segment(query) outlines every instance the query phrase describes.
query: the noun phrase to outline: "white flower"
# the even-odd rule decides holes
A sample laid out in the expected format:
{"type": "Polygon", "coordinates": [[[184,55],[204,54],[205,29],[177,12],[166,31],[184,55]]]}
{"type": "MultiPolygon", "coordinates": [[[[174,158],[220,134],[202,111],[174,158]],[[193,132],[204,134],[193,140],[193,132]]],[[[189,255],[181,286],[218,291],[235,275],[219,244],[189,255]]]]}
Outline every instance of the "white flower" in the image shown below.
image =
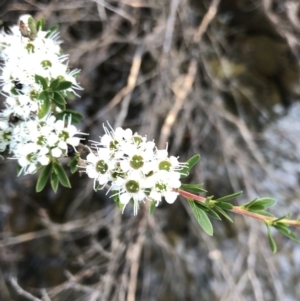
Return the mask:
{"type": "Polygon", "coordinates": [[[132,172],[126,179],[124,183],[124,186],[120,189],[118,193],[117,193],[119,197],[120,203],[123,204],[123,211],[128,203],[129,203],[131,199],[133,202],[134,211],[134,215],[136,215],[139,207],[139,202],[144,201],[144,199],[148,197],[147,196],[145,192],[146,187],[145,186],[145,181],[140,177],[140,173],[136,172],[132,172]]]}
{"type": "Polygon", "coordinates": [[[149,198],[155,200],[158,206],[158,204],[163,196],[167,202],[171,204],[175,201],[178,195],[178,193],[173,189],[179,188],[181,185],[180,178],[180,174],[177,172],[169,172],[165,170],[160,170],[152,177],[151,181],[153,182],[152,187],[152,189],[150,193],[149,198]]]}
{"type": "Polygon", "coordinates": [[[36,172],[38,165],[38,164],[45,165],[49,164],[50,161],[49,156],[47,156],[49,150],[45,147],[40,148],[34,143],[29,143],[18,148],[15,152],[15,156],[18,160],[18,162],[21,168],[20,173],[28,174],[36,172]]]}
{"type": "Polygon", "coordinates": [[[101,148],[97,149],[97,154],[92,153],[88,154],[86,161],[87,166],[86,167],[86,171],[87,175],[91,178],[94,178],[94,188],[96,191],[96,187],[97,181],[102,188],[103,187],[111,180],[111,176],[110,172],[111,172],[113,165],[112,167],[113,162],[110,160],[111,155],[109,150],[105,148],[101,148]]]}
{"type": "Polygon", "coordinates": [[[6,151],[5,150],[9,144],[11,140],[12,134],[12,129],[9,125],[8,121],[6,120],[2,120],[4,121],[0,121],[0,152],[6,151]]]}

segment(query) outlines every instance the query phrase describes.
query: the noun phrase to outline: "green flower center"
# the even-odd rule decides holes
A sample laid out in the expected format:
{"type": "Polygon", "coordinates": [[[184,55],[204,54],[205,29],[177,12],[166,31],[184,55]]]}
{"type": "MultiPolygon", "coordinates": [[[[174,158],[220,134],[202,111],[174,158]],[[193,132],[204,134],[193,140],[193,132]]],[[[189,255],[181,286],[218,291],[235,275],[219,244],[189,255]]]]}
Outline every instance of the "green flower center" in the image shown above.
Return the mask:
{"type": "Polygon", "coordinates": [[[159,164],[159,170],[163,170],[170,171],[172,165],[171,164],[169,161],[161,161],[159,164]]]}
{"type": "Polygon", "coordinates": [[[119,142],[118,144],[118,141],[114,140],[110,142],[109,146],[110,150],[116,150],[118,146],[119,142]]]}
{"type": "Polygon", "coordinates": [[[35,48],[33,44],[28,43],[26,46],[26,51],[27,49],[28,53],[34,53],[34,48],[35,48]]]}
{"type": "Polygon", "coordinates": [[[29,162],[34,163],[36,161],[37,157],[35,153],[31,153],[27,155],[26,158],[29,162]]]}
{"type": "Polygon", "coordinates": [[[47,141],[46,137],[44,136],[39,136],[37,142],[38,145],[45,145],[47,141]]]}
{"type": "Polygon", "coordinates": [[[111,172],[111,177],[115,180],[118,178],[125,178],[125,174],[122,170],[118,169],[115,169],[115,170],[111,172]]]}
{"type": "Polygon", "coordinates": [[[101,160],[97,162],[96,165],[96,171],[99,173],[104,174],[106,173],[108,169],[108,165],[104,162],[106,161],[101,160]]]}
{"type": "Polygon", "coordinates": [[[45,69],[50,69],[48,68],[52,67],[52,64],[49,60],[45,60],[41,62],[42,67],[45,69]]]}
{"type": "Polygon", "coordinates": [[[38,92],[37,92],[33,90],[33,91],[30,92],[30,99],[33,100],[38,98],[38,92]]]}
{"type": "Polygon", "coordinates": [[[141,168],[144,164],[144,160],[142,156],[136,155],[135,154],[132,158],[131,162],[130,160],[130,165],[133,169],[137,169],[141,168]]]}
{"type": "Polygon", "coordinates": [[[134,143],[138,145],[143,142],[143,140],[141,136],[133,136],[132,139],[134,143]]]}
{"type": "Polygon", "coordinates": [[[66,141],[69,137],[69,133],[65,131],[63,131],[59,134],[59,138],[63,140],[64,141],[66,141]]]}
{"type": "Polygon", "coordinates": [[[167,190],[167,188],[166,184],[162,183],[156,183],[155,188],[158,192],[162,192],[167,190]]]}
{"type": "Polygon", "coordinates": [[[133,180],[129,180],[125,185],[126,186],[126,190],[130,193],[137,193],[139,191],[140,187],[139,188],[139,183],[133,180]]]}
{"type": "Polygon", "coordinates": [[[4,132],[3,135],[3,139],[7,141],[10,141],[12,135],[11,132],[4,132]]]}

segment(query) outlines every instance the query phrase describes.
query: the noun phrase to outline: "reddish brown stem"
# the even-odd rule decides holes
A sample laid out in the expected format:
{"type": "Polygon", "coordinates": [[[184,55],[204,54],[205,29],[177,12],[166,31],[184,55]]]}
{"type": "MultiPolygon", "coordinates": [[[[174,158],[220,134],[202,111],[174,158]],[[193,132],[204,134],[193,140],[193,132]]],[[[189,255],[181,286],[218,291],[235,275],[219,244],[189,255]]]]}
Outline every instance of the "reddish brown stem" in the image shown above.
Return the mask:
{"type": "MultiPolygon", "coordinates": [[[[229,210],[230,211],[237,214],[251,217],[265,222],[270,223],[278,218],[269,217],[248,211],[238,206],[233,206],[233,209],[229,210]]],[[[180,189],[178,189],[177,192],[184,197],[190,200],[196,201],[199,202],[204,203],[206,199],[205,197],[198,196],[180,189]]],[[[287,225],[300,228],[300,220],[296,220],[282,219],[280,222],[287,224],[287,225]]]]}

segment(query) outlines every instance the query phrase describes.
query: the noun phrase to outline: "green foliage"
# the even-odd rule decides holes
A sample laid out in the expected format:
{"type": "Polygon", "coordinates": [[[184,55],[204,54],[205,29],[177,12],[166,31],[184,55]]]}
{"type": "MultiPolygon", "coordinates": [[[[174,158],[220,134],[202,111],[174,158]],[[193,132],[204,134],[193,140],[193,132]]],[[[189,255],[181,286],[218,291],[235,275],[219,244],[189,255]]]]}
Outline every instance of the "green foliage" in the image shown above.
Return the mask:
{"type": "Polygon", "coordinates": [[[54,32],[58,31],[59,27],[58,25],[54,25],[49,28],[47,33],[45,37],[46,38],[50,37],[54,32]]]}
{"type": "Polygon", "coordinates": [[[123,210],[123,206],[120,201],[119,198],[119,196],[118,191],[113,191],[112,197],[117,206],[120,210],[123,210]]]}
{"type": "Polygon", "coordinates": [[[56,91],[53,94],[53,101],[55,105],[63,111],[66,109],[66,102],[64,98],[61,93],[60,93],[56,91]]]}
{"type": "Polygon", "coordinates": [[[50,100],[47,94],[42,92],[41,92],[39,96],[39,97],[41,101],[41,105],[38,112],[38,118],[41,119],[47,115],[50,110],[51,105],[50,100]]]}
{"type": "Polygon", "coordinates": [[[186,190],[184,191],[189,191],[195,193],[208,192],[204,189],[200,187],[204,184],[181,184],[181,187],[179,188],[186,190]]]}
{"type": "MultiPolygon", "coordinates": [[[[198,205],[201,203],[198,203],[192,200],[188,200],[188,202],[191,208],[196,219],[201,227],[208,235],[212,236],[213,234],[213,228],[211,223],[205,211],[198,205]]],[[[201,205],[203,205],[202,203],[201,205]]]]}
{"type": "Polygon", "coordinates": [[[54,192],[56,193],[59,185],[59,181],[58,176],[57,174],[53,172],[51,175],[51,179],[50,180],[51,186],[54,192]]]}
{"type": "Polygon", "coordinates": [[[275,242],[273,238],[271,233],[270,226],[267,224],[266,223],[268,234],[268,238],[269,244],[273,253],[275,254],[277,251],[277,247],[275,242]]]}
{"type": "Polygon", "coordinates": [[[42,166],[40,170],[41,170],[36,186],[36,192],[39,192],[43,190],[52,172],[52,163],[51,163],[46,166],[42,166]]]}
{"type": "Polygon", "coordinates": [[[45,20],[46,19],[43,18],[39,19],[36,23],[36,27],[37,31],[42,31],[45,27],[45,20]]]}
{"type": "Polygon", "coordinates": [[[300,243],[300,241],[291,231],[286,224],[278,222],[272,226],[275,228],[281,233],[291,239],[299,243],[300,243]]]}
{"type": "Polygon", "coordinates": [[[39,75],[35,75],[35,82],[38,84],[42,85],[44,91],[45,90],[49,87],[48,86],[47,79],[46,79],[43,77],[39,75]]]}
{"type": "Polygon", "coordinates": [[[230,217],[226,212],[227,211],[225,211],[217,205],[215,205],[215,210],[219,212],[219,214],[220,214],[225,218],[232,223],[233,223],[233,221],[230,217]]]}
{"type": "Polygon", "coordinates": [[[156,208],[156,201],[152,200],[151,200],[149,208],[149,215],[152,215],[154,212],[156,208]]]}
{"type": "Polygon", "coordinates": [[[80,159],[79,155],[75,155],[73,159],[68,163],[68,165],[70,168],[71,173],[73,174],[77,171],[78,167],[78,164],[80,159]]]}
{"type": "Polygon", "coordinates": [[[58,161],[54,161],[53,164],[53,169],[58,178],[58,181],[61,182],[59,183],[65,187],[70,188],[72,188],[71,187],[68,176],[67,175],[65,171],[61,165],[58,161]]]}
{"type": "Polygon", "coordinates": [[[185,166],[186,167],[184,167],[180,170],[181,176],[181,178],[187,177],[189,175],[189,171],[200,161],[201,157],[198,153],[197,155],[195,155],[188,160],[185,166]]]}
{"type": "Polygon", "coordinates": [[[243,191],[239,191],[239,192],[234,193],[220,198],[214,201],[219,202],[228,202],[230,200],[239,196],[243,193],[243,191]]]}
{"type": "Polygon", "coordinates": [[[72,83],[68,81],[59,81],[58,85],[54,88],[56,89],[53,89],[53,91],[62,91],[68,89],[72,87],[72,83]]]}
{"type": "Polygon", "coordinates": [[[71,117],[71,122],[74,123],[79,123],[83,117],[83,115],[73,110],[67,109],[59,113],[55,114],[56,118],[59,119],[63,119],[64,115],[67,120],[71,117]]]}

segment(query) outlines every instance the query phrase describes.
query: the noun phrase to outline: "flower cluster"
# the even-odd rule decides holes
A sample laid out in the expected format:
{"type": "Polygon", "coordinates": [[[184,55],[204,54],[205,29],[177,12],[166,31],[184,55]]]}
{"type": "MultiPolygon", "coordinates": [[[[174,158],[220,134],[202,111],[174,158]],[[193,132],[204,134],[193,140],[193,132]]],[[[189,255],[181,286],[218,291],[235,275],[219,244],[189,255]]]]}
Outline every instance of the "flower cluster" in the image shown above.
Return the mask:
{"type": "Polygon", "coordinates": [[[0,113],[0,152],[7,151],[13,158],[17,159],[20,166],[20,173],[34,173],[39,165],[48,165],[51,159],[66,155],[69,146],[74,147],[79,144],[79,139],[73,136],[79,132],[71,123],[71,118],[64,115],[65,99],[70,93],[76,94],[75,90],[81,89],[75,78],[78,70],[69,71],[67,62],[68,56],[63,54],[59,45],[58,34],[56,30],[42,31],[43,22],[36,24],[33,18],[27,14],[19,19],[19,26],[13,26],[7,31],[0,32],[0,46],[2,62],[0,80],[2,88],[1,92],[6,98],[4,102],[4,108],[0,113]],[[60,118],[57,113],[61,113],[60,118]]]}
{"type": "Polygon", "coordinates": [[[147,200],[155,201],[157,207],[163,196],[168,203],[173,203],[179,194],[175,190],[181,186],[180,178],[182,169],[186,165],[183,163],[179,163],[177,157],[169,156],[167,150],[158,150],[153,141],[147,141],[146,137],[135,134],[129,129],[118,128],[114,131],[104,126],[105,134],[101,138],[99,143],[94,142],[93,147],[96,150],[90,152],[86,159],[85,171],[89,177],[94,179],[94,188],[95,190],[104,188],[108,182],[110,182],[114,197],[123,205],[123,210],[130,201],[134,204],[134,214],[137,214],[140,202],[147,200]]]}

